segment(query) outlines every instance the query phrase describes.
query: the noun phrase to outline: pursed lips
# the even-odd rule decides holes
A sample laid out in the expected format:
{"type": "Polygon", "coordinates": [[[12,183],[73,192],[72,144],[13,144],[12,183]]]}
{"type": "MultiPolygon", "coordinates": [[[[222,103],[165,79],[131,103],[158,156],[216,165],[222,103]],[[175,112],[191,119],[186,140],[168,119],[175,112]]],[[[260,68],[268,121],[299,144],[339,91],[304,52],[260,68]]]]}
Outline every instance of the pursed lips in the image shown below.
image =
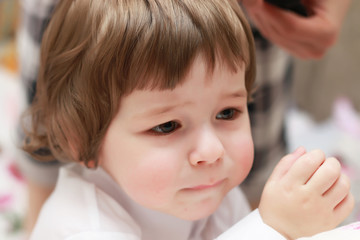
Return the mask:
{"type": "Polygon", "coordinates": [[[209,184],[199,185],[193,187],[187,188],[185,188],[185,190],[194,191],[203,190],[213,188],[218,186],[223,183],[225,179],[222,179],[218,181],[213,184],[209,184]]]}

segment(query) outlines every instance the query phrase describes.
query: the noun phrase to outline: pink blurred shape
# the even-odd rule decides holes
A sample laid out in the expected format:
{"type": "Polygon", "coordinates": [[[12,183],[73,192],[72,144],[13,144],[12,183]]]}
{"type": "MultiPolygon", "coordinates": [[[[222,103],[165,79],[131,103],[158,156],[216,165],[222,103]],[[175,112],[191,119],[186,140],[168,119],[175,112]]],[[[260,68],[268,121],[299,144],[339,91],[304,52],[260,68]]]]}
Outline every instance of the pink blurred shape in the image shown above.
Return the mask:
{"type": "Polygon", "coordinates": [[[13,196],[10,194],[2,194],[4,195],[0,195],[0,210],[4,210],[10,207],[10,206],[13,201],[13,196]]]}
{"type": "Polygon", "coordinates": [[[344,97],[340,97],[335,101],[334,106],[334,112],[333,112],[336,123],[342,130],[356,138],[360,139],[360,117],[356,111],[352,103],[348,98],[344,97]]]}

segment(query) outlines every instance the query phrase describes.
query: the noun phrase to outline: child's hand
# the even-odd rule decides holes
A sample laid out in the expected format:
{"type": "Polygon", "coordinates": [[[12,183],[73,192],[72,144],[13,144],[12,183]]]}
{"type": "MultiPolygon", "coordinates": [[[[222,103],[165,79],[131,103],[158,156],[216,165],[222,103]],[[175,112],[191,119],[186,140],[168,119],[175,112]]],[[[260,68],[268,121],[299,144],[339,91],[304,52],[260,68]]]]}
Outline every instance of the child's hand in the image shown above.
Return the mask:
{"type": "Polygon", "coordinates": [[[347,176],[341,173],[341,167],[339,161],[334,158],[326,158],[323,152],[319,150],[315,150],[305,154],[305,149],[300,148],[293,153],[286,156],[279,162],[265,186],[259,206],[259,210],[264,222],[288,238],[293,239],[306,236],[310,236],[323,231],[329,230],[335,227],[345,219],[352,210],[354,203],[354,199],[350,191],[350,182],[347,176]]]}

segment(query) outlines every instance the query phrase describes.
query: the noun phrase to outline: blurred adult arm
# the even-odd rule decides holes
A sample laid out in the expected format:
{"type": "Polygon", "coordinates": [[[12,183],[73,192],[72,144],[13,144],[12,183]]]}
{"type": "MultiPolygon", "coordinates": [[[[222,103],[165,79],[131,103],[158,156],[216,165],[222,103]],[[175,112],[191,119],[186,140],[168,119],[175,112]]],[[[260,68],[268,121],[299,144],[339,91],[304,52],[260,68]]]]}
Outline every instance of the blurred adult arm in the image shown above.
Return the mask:
{"type": "Polygon", "coordinates": [[[309,17],[303,17],[290,11],[284,10],[267,3],[263,0],[240,0],[249,16],[258,29],[268,40],[281,47],[291,54],[299,58],[306,59],[318,59],[322,57],[330,47],[334,45],[338,37],[345,16],[350,5],[351,0],[302,0],[310,15],[309,17]]]}

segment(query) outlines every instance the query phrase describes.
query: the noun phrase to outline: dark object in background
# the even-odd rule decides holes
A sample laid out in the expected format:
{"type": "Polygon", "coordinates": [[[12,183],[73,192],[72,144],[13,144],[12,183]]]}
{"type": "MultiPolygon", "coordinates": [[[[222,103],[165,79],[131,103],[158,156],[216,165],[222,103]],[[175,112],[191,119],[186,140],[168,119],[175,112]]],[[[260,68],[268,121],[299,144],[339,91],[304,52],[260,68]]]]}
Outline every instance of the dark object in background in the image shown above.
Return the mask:
{"type": "Polygon", "coordinates": [[[309,15],[305,7],[302,3],[301,0],[265,0],[266,2],[276,6],[280,8],[292,11],[300,15],[305,17],[309,15]]]}

